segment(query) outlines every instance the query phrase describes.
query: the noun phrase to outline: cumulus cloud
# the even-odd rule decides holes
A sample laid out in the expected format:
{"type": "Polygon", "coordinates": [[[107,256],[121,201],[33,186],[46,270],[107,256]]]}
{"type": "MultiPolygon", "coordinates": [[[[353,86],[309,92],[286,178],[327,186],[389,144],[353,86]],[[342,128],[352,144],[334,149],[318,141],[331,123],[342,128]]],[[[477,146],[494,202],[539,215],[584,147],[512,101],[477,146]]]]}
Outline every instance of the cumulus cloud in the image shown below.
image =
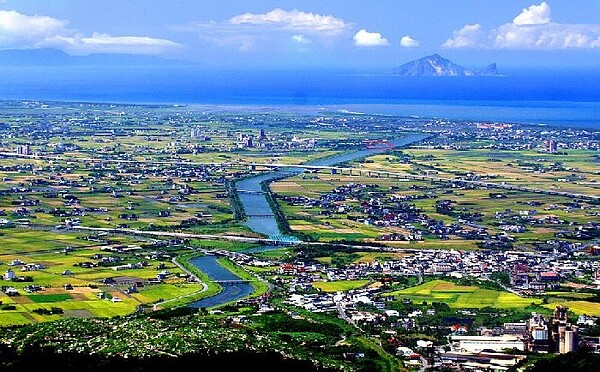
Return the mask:
{"type": "Polygon", "coordinates": [[[406,35],[401,38],[400,43],[401,46],[407,48],[412,48],[417,47],[419,46],[419,42],[408,35],[406,35]]]}
{"type": "Polygon", "coordinates": [[[306,44],[317,42],[324,44],[331,44],[340,37],[348,33],[351,26],[348,22],[330,15],[323,15],[294,9],[289,11],[279,8],[267,12],[258,14],[248,13],[237,15],[225,21],[193,22],[186,25],[176,26],[175,29],[180,31],[197,32],[200,38],[215,45],[236,47],[240,50],[248,50],[260,45],[273,45],[277,43],[287,43],[291,41],[295,43],[306,44]]]}
{"type": "Polygon", "coordinates": [[[369,32],[365,29],[361,29],[354,35],[353,39],[356,46],[366,47],[379,46],[388,46],[389,44],[388,40],[381,35],[380,33],[376,32],[369,32]]]}
{"type": "Polygon", "coordinates": [[[15,11],[8,11],[0,10],[0,45],[11,47],[15,47],[24,44],[35,45],[38,43],[43,43],[46,39],[51,38],[63,31],[66,25],[65,21],[59,20],[51,17],[43,16],[30,16],[24,15],[15,11]]]}
{"type": "Polygon", "coordinates": [[[528,8],[524,9],[518,16],[513,19],[513,24],[518,25],[533,25],[546,24],[551,21],[551,11],[550,6],[545,2],[543,2],[539,5],[532,5],[528,8]]]}
{"type": "Polygon", "coordinates": [[[62,49],[70,52],[83,54],[87,53],[102,52],[138,54],[157,54],[180,46],[180,44],[164,39],[159,39],[142,36],[113,36],[103,33],[95,33],[90,36],[82,35],[76,31],[67,28],[67,22],[47,16],[27,15],[14,11],[8,11],[0,10],[0,48],[14,48],[25,49],[51,47],[62,49]]]}
{"type": "Polygon", "coordinates": [[[275,28],[293,30],[301,30],[315,32],[321,32],[337,34],[342,33],[348,26],[345,21],[329,15],[323,15],[307,12],[300,11],[296,9],[289,11],[278,8],[263,14],[247,13],[233,17],[228,22],[234,25],[262,25],[271,26],[275,28]]]}
{"type": "Polygon", "coordinates": [[[551,8],[545,1],[537,5],[531,5],[515,17],[512,22],[501,25],[493,29],[484,31],[479,24],[468,25],[459,30],[453,32],[453,37],[445,41],[442,47],[451,48],[527,49],[562,49],[585,48],[600,48],[600,24],[569,24],[553,22],[551,16],[551,8]]]}
{"type": "Polygon", "coordinates": [[[477,46],[478,42],[480,38],[481,30],[481,24],[471,24],[469,25],[465,25],[462,29],[454,31],[452,37],[444,42],[442,46],[446,48],[459,48],[472,47],[477,46]]]}

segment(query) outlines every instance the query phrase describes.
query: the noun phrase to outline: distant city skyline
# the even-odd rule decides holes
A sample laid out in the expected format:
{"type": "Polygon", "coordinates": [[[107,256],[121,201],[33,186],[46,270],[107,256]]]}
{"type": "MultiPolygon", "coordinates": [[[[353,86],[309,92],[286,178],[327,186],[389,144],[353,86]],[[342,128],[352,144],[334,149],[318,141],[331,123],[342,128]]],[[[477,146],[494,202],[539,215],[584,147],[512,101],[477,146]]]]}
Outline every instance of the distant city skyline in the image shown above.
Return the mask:
{"type": "Polygon", "coordinates": [[[210,67],[235,68],[312,69],[358,69],[369,70],[386,69],[426,55],[438,53],[468,67],[480,67],[493,62],[505,67],[595,67],[600,63],[600,2],[596,0],[556,0],[540,1],[502,0],[449,2],[444,0],[421,1],[415,0],[398,1],[386,0],[372,2],[331,0],[243,1],[182,1],[172,2],[152,0],[89,0],[85,1],[67,0],[44,1],[24,0],[0,0],[0,50],[17,49],[55,48],[73,55],[84,55],[96,53],[145,54],[198,62],[210,67]]]}

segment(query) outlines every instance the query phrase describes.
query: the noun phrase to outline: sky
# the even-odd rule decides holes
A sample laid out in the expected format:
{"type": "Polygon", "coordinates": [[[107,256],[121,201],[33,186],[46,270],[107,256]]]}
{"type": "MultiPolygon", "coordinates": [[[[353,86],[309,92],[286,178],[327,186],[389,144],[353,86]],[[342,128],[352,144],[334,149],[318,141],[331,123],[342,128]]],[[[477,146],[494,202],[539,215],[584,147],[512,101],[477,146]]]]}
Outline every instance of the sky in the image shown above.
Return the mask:
{"type": "Polygon", "coordinates": [[[438,0],[181,0],[174,1],[155,0],[0,0],[0,49],[56,48],[73,55],[100,53],[141,54],[197,62],[211,68],[260,69],[345,69],[367,71],[390,68],[427,55],[437,53],[468,68],[481,68],[493,61],[504,67],[540,67],[563,68],[600,66],[600,0],[462,0],[458,1],[438,0]]]}

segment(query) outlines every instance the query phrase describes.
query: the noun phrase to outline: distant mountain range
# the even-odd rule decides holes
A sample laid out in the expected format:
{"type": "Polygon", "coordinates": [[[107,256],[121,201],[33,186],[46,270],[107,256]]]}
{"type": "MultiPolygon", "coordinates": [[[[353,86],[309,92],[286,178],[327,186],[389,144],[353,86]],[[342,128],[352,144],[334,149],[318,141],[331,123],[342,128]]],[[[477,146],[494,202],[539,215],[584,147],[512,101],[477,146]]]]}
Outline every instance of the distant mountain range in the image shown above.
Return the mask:
{"type": "Polygon", "coordinates": [[[127,66],[131,67],[154,66],[169,66],[198,65],[194,63],[176,60],[171,60],[148,55],[110,54],[94,54],[82,56],[78,56],[70,55],[60,50],[47,48],[47,49],[6,50],[0,51],[0,66],[116,66],[127,66]]]}
{"type": "Polygon", "coordinates": [[[424,57],[420,59],[409,62],[391,70],[391,73],[395,75],[410,76],[498,76],[496,63],[491,64],[479,71],[475,71],[467,69],[444,58],[437,54],[424,57]]]}

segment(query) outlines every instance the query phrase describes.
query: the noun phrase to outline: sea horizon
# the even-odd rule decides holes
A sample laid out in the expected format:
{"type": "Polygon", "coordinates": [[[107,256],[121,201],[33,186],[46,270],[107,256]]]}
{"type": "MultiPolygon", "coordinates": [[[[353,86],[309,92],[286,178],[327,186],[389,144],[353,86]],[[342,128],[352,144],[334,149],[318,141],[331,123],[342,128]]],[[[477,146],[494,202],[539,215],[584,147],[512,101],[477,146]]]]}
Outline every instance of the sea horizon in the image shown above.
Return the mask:
{"type": "Polygon", "coordinates": [[[593,88],[600,85],[600,72],[587,70],[588,74],[553,74],[549,72],[491,77],[407,77],[384,74],[359,74],[312,72],[298,74],[290,72],[221,72],[184,68],[137,69],[125,68],[84,68],[68,69],[63,67],[26,69],[0,67],[7,79],[0,88],[0,99],[8,101],[39,101],[128,104],[223,106],[231,108],[272,106],[277,108],[343,111],[368,114],[455,120],[515,123],[533,125],[546,125],[555,127],[600,128],[600,92],[593,88]]]}

